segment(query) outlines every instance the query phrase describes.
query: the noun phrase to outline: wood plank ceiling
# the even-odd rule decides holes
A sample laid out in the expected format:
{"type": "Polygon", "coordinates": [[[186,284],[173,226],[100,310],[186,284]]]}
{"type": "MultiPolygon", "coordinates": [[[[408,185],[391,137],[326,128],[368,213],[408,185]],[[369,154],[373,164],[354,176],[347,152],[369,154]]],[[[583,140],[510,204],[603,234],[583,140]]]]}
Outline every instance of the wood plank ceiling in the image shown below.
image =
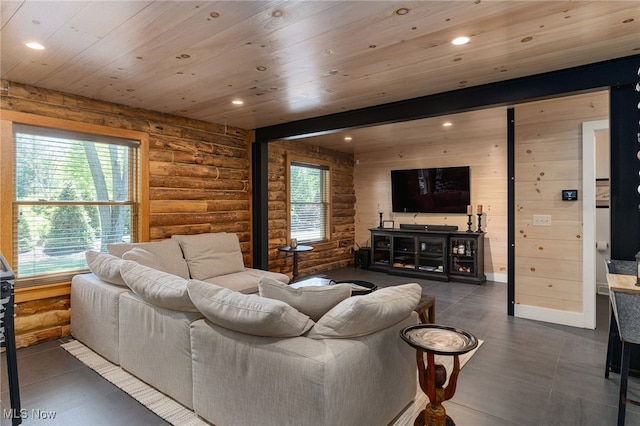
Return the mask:
{"type": "Polygon", "coordinates": [[[1,78],[122,104],[250,129],[540,73],[640,53],[640,2],[634,1],[316,1],[1,1],[1,78]],[[450,43],[454,36],[469,35],[470,43],[457,47],[450,43]],[[34,40],[47,47],[43,51],[29,50],[23,43],[34,40]],[[241,106],[231,105],[233,100],[245,101],[241,106]]]}

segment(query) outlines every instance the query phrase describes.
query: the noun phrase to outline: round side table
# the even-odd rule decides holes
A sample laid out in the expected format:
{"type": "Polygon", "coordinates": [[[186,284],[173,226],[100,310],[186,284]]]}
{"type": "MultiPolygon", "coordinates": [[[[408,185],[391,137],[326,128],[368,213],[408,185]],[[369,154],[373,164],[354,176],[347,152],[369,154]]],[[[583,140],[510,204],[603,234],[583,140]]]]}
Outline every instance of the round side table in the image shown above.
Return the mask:
{"type": "Polygon", "coordinates": [[[425,409],[417,416],[413,426],[445,426],[456,425],[448,415],[441,403],[452,398],[456,390],[457,380],[460,369],[459,356],[474,349],[479,345],[476,337],[464,330],[433,324],[419,324],[407,327],[401,331],[401,338],[417,350],[417,361],[420,387],[429,399],[425,409]],[[453,368],[447,387],[443,388],[447,380],[447,372],[444,366],[435,362],[435,355],[454,356],[453,368]],[[426,366],[424,359],[425,352],[427,356],[426,366]]]}
{"type": "Polygon", "coordinates": [[[277,249],[281,252],[289,253],[293,253],[293,262],[292,281],[295,281],[299,274],[298,269],[298,253],[311,251],[315,248],[313,246],[297,245],[296,247],[286,246],[280,247],[277,249]]]}

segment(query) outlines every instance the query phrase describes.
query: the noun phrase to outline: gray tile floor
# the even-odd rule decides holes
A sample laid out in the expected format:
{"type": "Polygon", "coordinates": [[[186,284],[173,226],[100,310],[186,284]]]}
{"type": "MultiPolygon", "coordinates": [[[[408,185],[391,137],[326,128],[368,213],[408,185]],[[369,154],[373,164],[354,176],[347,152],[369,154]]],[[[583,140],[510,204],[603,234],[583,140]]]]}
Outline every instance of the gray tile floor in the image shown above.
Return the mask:
{"type": "MultiPolygon", "coordinates": [[[[332,279],[363,279],[383,286],[414,282],[420,283],[425,291],[436,296],[436,323],[467,329],[485,342],[461,372],[456,393],[452,400],[445,402],[445,407],[458,426],[543,425],[616,425],[619,376],[612,373],[609,379],[603,378],[608,326],[608,298],[598,295],[598,326],[596,330],[586,330],[509,317],[506,313],[507,284],[489,282],[479,286],[470,284],[446,283],[394,276],[351,268],[344,268],[325,274],[332,279]]],[[[19,350],[18,359],[21,398],[28,415],[23,425],[162,425],[166,423],[82,364],[59,347],[60,342],[50,342],[19,350]],[[56,411],[55,419],[35,419],[33,410],[56,411]]],[[[3,356],[1,370],[2,379],[1,398],[5,409],[9,402],[5,363],[3,356]]],[[[627,425],[640,425],[640,408],[632,405],[627,408],[627,425]]],[[[631,377],[629,386],[631,398],[640,400],[640,379],[631,377]]],[[[1,416],[3,426],[11,422],[1,416]]]]}

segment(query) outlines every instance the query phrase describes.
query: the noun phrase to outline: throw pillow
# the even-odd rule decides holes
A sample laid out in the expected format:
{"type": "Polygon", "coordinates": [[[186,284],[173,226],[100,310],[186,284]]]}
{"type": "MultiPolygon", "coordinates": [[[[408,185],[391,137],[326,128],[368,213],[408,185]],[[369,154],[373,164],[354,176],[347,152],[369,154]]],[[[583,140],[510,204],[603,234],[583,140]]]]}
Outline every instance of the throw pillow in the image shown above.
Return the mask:
{"type": "Polygon", "coordinates": [[[123,260],[120,269],[123,278],[125,282],[133,292],[145,301],[153,305],[173,310],[187,312],[198,312],[198,310],[191,301],[187,289],[187,280],[172,274],[164,272],[127,260],[123,260]]]}
{"type": "Polygon", "coordinates": [[[135,247],[123,253],[122,258],[124,260],[129,260],[134,261],[142,265],[164,272],[170,273],[170,271],[167,271],[163,266],[160,260],[156,255],[141,247],[135,247]]]}
{"type": "Polygon", "coordinates": [[[369,294],[347,299],[339,303],[322,317],[309,332],[307,336],[314,339],[335,338],[349,338],[367,335],[394,325],[408,316],[418,305],[422,292],[420,285],[414,283],[383,288],[369,294]]]}
{"type": "Polygon", "coordinates": [[[324,286],[312,286],[295,289],[286,284],[272,278],[264,277],[259,281],[258,286],[260,296],[278,300],[285,302],[299,311],[309,316],[312,320],[317,321],[328,311],[340,302],[350,297],[352,290],[350,284],[340,284],[324,286]]]}
{"type": "Polygon", "coordinates": [[[205,280],[213,277],[244,271],[244,262],[242,253],[237,235],[232,233],[204,233],[206,234],[186,235],[173,235],[172,238],[178,241],[188,265],[191,277],[192,279],[205,280]]]}
{"type": "Polygon", "coordinates": [[[187,263],[184,258],[180,246],[176,240],[166,239],[161,241],[123,244],[108,244],[107,247],[109,254],[122,258],[125,252],[129,251],[135,248],[141,248],[157,256],[159,264],[163,266],[161,270],[179,276],[186,279],[190,277],[187,263]]]}
{"type": "Polygon", "coordinates": [[[192,279],[187,284],[188,292],[194,304],[209,321],[215,324],[228,329],[246,334],[270,337],[292,337],[299,336],[306,332],[313,326],[314,322],[307,316],[285,303],[277,300],[261,297],[257,295],[246,295],[212,284],[192,279]]]}
{"type": "Polygon", "coordinates": [[[120,267],[122,263],[121,259],[112,255],[92,250],[85,251],[85,258],[89,268],[97,277],[106,282],[122,286],[126,286],[120,272],[120,267]]]}

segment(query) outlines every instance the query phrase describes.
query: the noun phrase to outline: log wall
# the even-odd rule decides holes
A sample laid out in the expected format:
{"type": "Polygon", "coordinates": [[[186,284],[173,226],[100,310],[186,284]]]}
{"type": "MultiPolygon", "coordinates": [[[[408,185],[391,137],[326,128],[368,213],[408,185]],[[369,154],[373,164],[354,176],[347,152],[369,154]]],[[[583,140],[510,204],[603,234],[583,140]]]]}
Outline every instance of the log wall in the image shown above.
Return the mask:
{"type": "Polygon", "coordinates": [[[68,295],[23,302],[18,302],[15,311],[16,346],[19,348],[29,346],[41,342],[56,339],[70,335],[70,297],[68,295]]]}
{"type": "Polygon", "coordinates": [[[354,230],[355,200],[353,173],[354,164],[352,155],[321,148],[298,141],[281,141],[270,143],[268,147],[268,181],[269,199],[268,203],[269,213],[269,269],[291,275],[292,271],[292,257],[278,251],[279,246],[289,245],[287,182],[287,161],[305,159],[312,163],[315,159],[321,164],[329,163],[331,179],[331,214],[330,237],[328,241],[314,244],[314,251],[299,254],[299,269],[300,277],[346,266],[353,263],[354,230]]]}
{"type": "MultiPolygon", "coordinates": [[[[141,165],[148,171],[149,186],[147,203],[149,211],[148,226],[142,233],[152,240],[164,239],[174,234],[191,234],[223,231],[235,233],[239,236],[246,266],[251,266],[250,156],[251,131],[145,110],[95,100],[2,80],[1,84],[0,110],[5,121],[9,111],[44,117],[141,132],[149,136],[149,163],[141,165]]],[[[69,334],[69,316],[68,295],[54,298],[28,300],[24,296],[18,304],[16,323],[17,342],[21,347],[69,334]]]]}

